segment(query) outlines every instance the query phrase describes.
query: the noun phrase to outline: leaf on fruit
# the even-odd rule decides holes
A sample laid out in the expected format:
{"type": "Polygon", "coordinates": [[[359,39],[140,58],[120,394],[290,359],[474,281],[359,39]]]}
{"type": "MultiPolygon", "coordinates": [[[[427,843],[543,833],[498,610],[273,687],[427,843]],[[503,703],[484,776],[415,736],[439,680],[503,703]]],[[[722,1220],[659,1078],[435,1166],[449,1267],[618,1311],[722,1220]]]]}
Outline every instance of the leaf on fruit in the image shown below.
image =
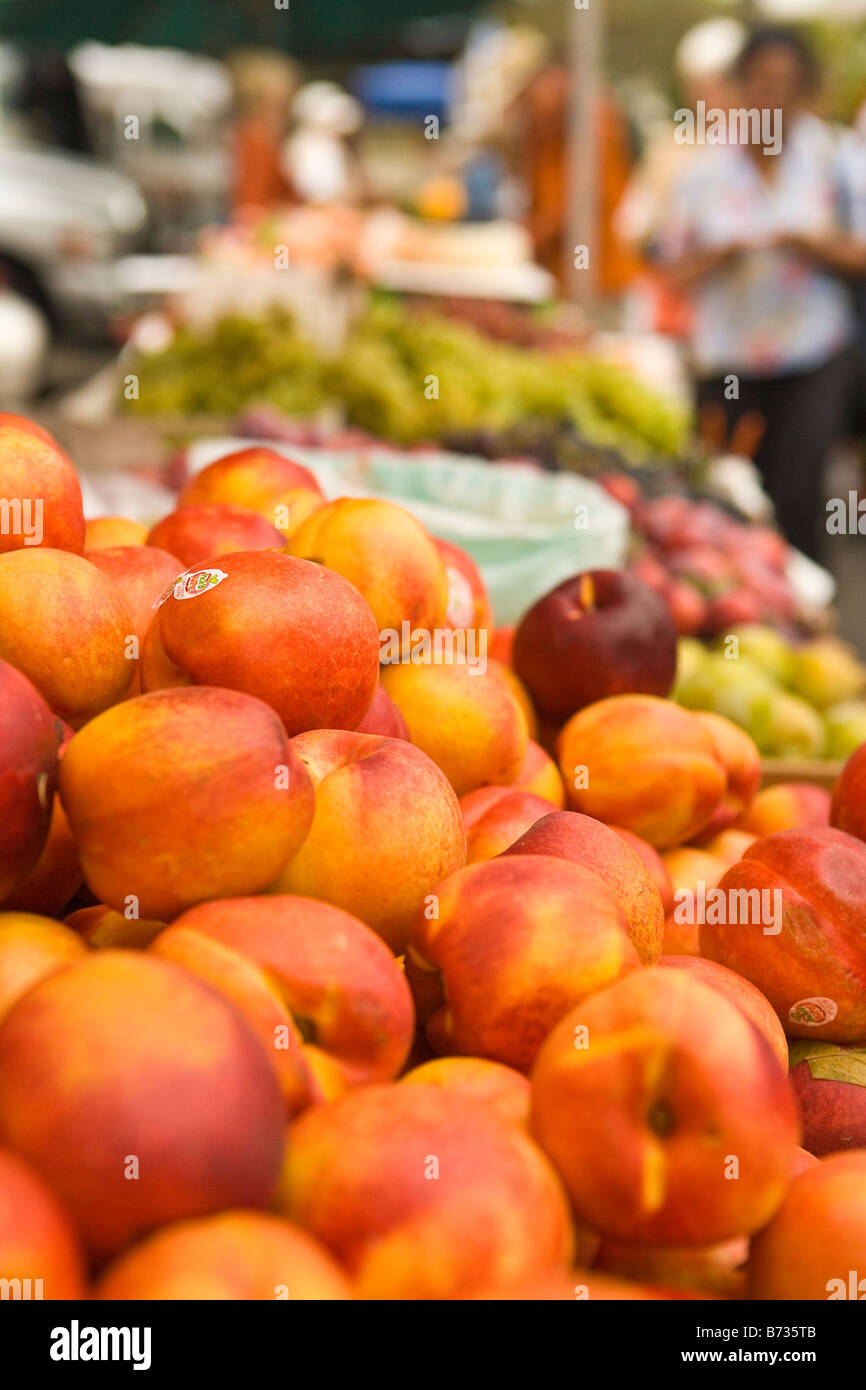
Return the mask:
{"type": "Polygon", "coordinates": [[[837,1081],[860,1086],[866,1086],[866,1048],[856,1047],[845,1048],[838,1043],[806,1041],[791,1042],[789,1049],[791,1070],[803,1060],[807,1063],[811,1078],[816,1079],[837,1081]]]}

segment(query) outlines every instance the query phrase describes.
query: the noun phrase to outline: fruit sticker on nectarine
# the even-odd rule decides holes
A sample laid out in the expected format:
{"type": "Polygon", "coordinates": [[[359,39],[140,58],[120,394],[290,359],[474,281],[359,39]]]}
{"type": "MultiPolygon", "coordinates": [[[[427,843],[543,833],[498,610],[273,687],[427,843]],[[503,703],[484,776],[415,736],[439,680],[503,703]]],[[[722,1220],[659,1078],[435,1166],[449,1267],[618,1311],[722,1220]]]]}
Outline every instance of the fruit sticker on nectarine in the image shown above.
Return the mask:
{"type": "Polygon", "coordinates": [[[212,589],[229,576],[225,571],[218,569],[204,569],[204,570],[182,573],[163,593],[153,605],[154,609],[161,607],[172,595],[177,601],[196,597],[212,589]]]}
{"type": "Polygon", "coordinates": [[[796,1002],[789,1010],[789,1017],[791,1021],[809,1027],[817,1027],[832,1021],[837,1016],[838,1006],[832,999],[825,997],[813,997],[796,1002]]]}
{"type": "Polygon", "coordinates": [[[471,585],[466,577],[453,566],[446,566],[445,571],[448,587],[448,604],[446,612],[446,620],[451,626],[459,628],[470,626],[475,616],[475,600],[471,585]]]}

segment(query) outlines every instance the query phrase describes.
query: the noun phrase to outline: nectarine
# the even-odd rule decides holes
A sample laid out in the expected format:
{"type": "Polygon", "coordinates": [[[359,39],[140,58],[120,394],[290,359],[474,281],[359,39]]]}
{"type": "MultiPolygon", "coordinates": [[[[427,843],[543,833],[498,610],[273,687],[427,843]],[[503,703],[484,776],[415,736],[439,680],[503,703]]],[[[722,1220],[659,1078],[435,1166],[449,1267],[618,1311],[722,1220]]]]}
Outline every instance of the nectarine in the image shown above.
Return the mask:
{"type": "Polygon", "coordinates": [[[178,685],[218,685],[261,698],[279,714],[289,735],[321,727],[354,727],[368,711],[376,688],[379,668],[378,635],[372,613],[363,598],[345,579],[323,567],[273,551],[248,551],[216,556],[169,591],[155,613],[143,647],[141,667],[142,688],[147,691],[178,685]]]}
{"type": "Polygon", "coordinates": [[[49,434],[25,418],[11,414],[3,414],[0,418],[0,475],[3,498],[0,510],[0,553],[43,546],[81,554],[84,546],[85,527],[80,483],[71,460],[49,434]]]}
{"type": "Polygon", "coordinates": [[[325,502],[315,475],[309,469],[267,446],[252,446],[227,455],[213,462],[192,477],[182,490],[178,502],[179,507],[217,503],[241,506],[257,512],[287,537],[309,514],[325,502]]]}
{"type": "Polygon", "coordinates": [[[589,868],[550,855],[504,856],[468,867],[437,885],[433,904],[419,913],[407,953],[407,972],[429,1040],[437,1052],[487,1057],[527,1071],[548,1032],[572,1006],[640,965],[640,957],[628,935],[624,913],[605,881],[589,868]]]}
{"type": "Polygon", "coordinates": [[[18,1001],[0,1025],[0,1137],[34,1165],[59,1193],[95,1259],[106,1259],[142,1233],[166,1222],[238,1206],[265,1207],[274,1192],[282,1158],[284,1114],[277,1083],[266,1054],[245,1019],[219,995],[182,970],[153,958],[128,952],[102,952],[45,978],[18,1001]]]}
{"type": "Polygon", "coordinates": [[[319,898],[354,914],[381,935],[395,952],[402,952],[414,917],[441,878],[465,865],[466,836],[458,799],[442,772],[421,750],[402,740],[335,730],[320,730],[298,736],[291,745],[312,780],[316,809],[308,837],[282,870],[271,891],[319,898]]]}
{"type": "Polygon", "coordinates": [[[280,1218],[259,1212],[233,1211],[168,1226],[152,1235],[121,1256],[101,1274],[95,1295],[102,1300],[260,1300],[323,1301],[346,1300],[353,1297],[348,1279],[332,1256],[303,1231],[280,1218]]]}
{"type": "Polygon", "coordinates": [[[359,1296],[370,1299],[447,1299],[460,1297],[477,1287],[567,1263],[572,1248],[571,1224],[563,1192],[546,1159],[518,1127],[495,1116],[482,1104],[434,1087],[397,1085],[365,1087],[327,1106],[315,1106],[296,1121],[289,1142],[286,1179],[281,1204],[287,1215],[324,1243],[355,1278],[359,1296]]]}
{"type": "Polygon", "coordinates": [[[61,798],[79,849],[86,881],[98,899],[121,912],[131,907],[140,917],[166,921],[201,900],[260,892],[269,886],[304,839],[313,817],[313,794],[304,768],[293,753],[275,712],[260,701],[234,691],[199,687],[138,696],[91,721],[71,742],[61,764],[61,798]]]}
{"type": "Polygon", "coordinates": [[[804,1300],[829,1301],[866,1299],[866,1150],[832,1155],[794,1179],[781,1209],[752,1242],[749,1265],[749,1298],[760,1300],[804,1300]]]}
{"type": "Polygon", "coordinates": [[[19,1156],[6,1148],[0,1151],[0,1278],[7,1282],[11,1293],[2,1297],[55,1300],[82,1299],[85,1295],[84,1259],[75,1231],[59,1200],[34,1169],[19,1156]]]}
{"type": "Polygon", "coordinates": [[[259,513],[248,508],[219,503],[182,506],[157,522],[147,535],[146,546],[159,548],[177,556],[183,562],[181,568],[199,565],[221,554],[248,550],[281,549],[285,543],[283,535],[274,525],[259,513]]]}
{"type": "Polygon", "coordinates": [[[459,797],[488,784],[511,784],[521,772],[528,744],[527,726],[522,711],[503,680],[494,673],[461,661],[439,664],[395,664],[383,666],[381,683],[404,717],[412,742],[426,753],[443,770],[459,797]]]}
{"type": "Polygon", "coordinates": [[[1,912],[0,917],[0,1019],[5,1016],[17,1000],[42,978],[85,957],[88,951],[80,937],[66,926],[49,918],[22,912],[1,912]]]}
{"type": "Polygon", "coordinates": [[[287,547],[288,554],[309,561],[314,561],[343,576],[364,596],[373,612],[379,632],[395,633],[402,647],[403,623],[430,633],[445,626],[448,590],[445,568],[434,541],[415,517],[397,504],[381,499],[343,497],[322,506],[296,528],[287,547]]]}
{"type": "Polygon", "coordinates": [[[664,1245],[707,1245],[757,1231],[771,1218],[784,1197],[800,1132],[793,1091],[767,1041],[745,1014],[720,992],[678,970],[654,968],[633,974],[591,997],[561,1020],[542,1046],[532,1076],[531,1130],[564,1179],[578,1218],[606,1236],[622,1241],[664,1245]]]}
{"type": "Polygon", "coordinates": [[[507,855],[551,855],[569,860],[600,875],[623,914],[627,930],[643,964],[654,964],[661,954],[664,926],[663,909],[659,893],[642,860],[625,844],[621,835],[591,817],[572,812],[552,812],[540,819],[507,849],[507,855]]]}
{"type": "Polygon", "coordinates": [[[150,953],[184,967],[226,994],[247,1015],[279,1073],[293,1108],[358,1085],[393,1079],[405,1063],[414,1033],[414,1008],[405,975],[382,940],[360,920],[329,904],[304,898],[286,896],[227,900],[202,904],[184,913],[151,943],[150,953]]]}
{"type": "Polygon", "coordinates": [[[108,578],[88,559],[61,549],[17,550],[0,556],[0,656],[21,670],[36,687],[54,712],[75,728],[126,696],[135,675],[135,653],[129,644],[135,633],[129,608],[108,578]]]}
{"type": "Polygon", "coordinates": [[[0,845],[0,903],[22,883],[38,862],[48,837],[57,771],[60,725],[36,688],[20,671],[6,661],[0,660],[0,824],[3,830],[0,845]]]}
{"type": "Polygon", "coordinates": [[[571,808],[634,832],[662,851],[692,838],[709,823],[727,791],[727,775],[709,733],[693,713],[656,697],[623,695],[599,701],[576,714],[561,731],[557,746],[558,758],[571,808]]]}
{"type": "Polygon", "coordinates": [[[852,836],[830,828],[814,827],[780,832],[756,841],[719,882],[723,911],[706,910],[700,929],[701,953],[732,968],[755,984],[770,1001],[790,1038],[818,1038],[834,1042],[859,1042],[866,1033],[866,846],[852,836]]]}

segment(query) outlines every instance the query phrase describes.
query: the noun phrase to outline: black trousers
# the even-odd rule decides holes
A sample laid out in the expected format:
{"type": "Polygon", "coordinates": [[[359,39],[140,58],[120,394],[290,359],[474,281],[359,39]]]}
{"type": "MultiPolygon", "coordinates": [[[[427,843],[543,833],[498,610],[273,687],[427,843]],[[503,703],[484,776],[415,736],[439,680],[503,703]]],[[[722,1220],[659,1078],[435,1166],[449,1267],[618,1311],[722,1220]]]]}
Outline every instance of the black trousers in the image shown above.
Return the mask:
{"type": "Polygon", "coordinates": [[[765,430],[754,460],[775,507],[780,527],[793,545],[817,560],[826,532],[824,472],[829,452],[848,432],[853,396],[858,387],[857,353],[850,349],[811,371],[774,377],[739,377],[739,399],[726,399],[729,377],[699,380],[696,389],[698,408],[711,404],[722,408],[728,421],[728,439],[742,416],[758,412],[765,422],[765,430]]]}

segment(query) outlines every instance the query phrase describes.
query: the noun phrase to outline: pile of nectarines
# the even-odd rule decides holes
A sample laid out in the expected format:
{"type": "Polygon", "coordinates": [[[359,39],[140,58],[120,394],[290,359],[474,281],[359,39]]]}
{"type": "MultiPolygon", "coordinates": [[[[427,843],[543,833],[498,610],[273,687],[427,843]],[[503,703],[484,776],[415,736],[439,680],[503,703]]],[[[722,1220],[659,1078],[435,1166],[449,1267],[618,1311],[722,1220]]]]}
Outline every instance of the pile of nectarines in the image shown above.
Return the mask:
{"type": "Polygon", "coordinates": [[[665,603],[633,574],[581,573],[531,608],[515,632],[496,630],[483,576],[472,559],[389,500],[324,497],[310,470],[263,446],[207,466],[152,529],[122,518],[84,519],[76,469],[45,430],[8,414],[0,420],[0,1277],[9,1297],[136,1299],[866,1299],[866,744],[848,762],[833,796],[798,783],[761,790],[761,759],[750,737],[722,716],[692,712],[668,699],[676,675],[676,626],[665,603]]]}

